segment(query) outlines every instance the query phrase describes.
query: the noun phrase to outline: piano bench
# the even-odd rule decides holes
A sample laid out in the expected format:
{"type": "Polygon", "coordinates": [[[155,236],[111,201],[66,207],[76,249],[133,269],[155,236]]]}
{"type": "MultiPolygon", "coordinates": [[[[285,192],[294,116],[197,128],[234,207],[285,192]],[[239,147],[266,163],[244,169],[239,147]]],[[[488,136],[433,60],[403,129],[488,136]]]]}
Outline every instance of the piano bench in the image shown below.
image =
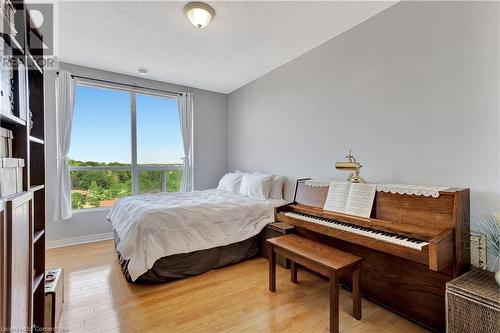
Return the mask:
{"type": "Polygon", "coordinates": [[[330,285],[330,332],[339,332],[339,280],[341,276],[352,273],[353,318],[357,319],[361,319],[361,278],[360,280],[362,258],[340,250],[331,247],[322,243],[317,242],[292,234],[269,239],[266,241],[269,246],[268,250],[269,266],[269,289],[272,293],[276,291],[276,255],[279,255],[291,261],[291,281],[297,283],[297,264],[301,265],[328,277],[330,285]]]}

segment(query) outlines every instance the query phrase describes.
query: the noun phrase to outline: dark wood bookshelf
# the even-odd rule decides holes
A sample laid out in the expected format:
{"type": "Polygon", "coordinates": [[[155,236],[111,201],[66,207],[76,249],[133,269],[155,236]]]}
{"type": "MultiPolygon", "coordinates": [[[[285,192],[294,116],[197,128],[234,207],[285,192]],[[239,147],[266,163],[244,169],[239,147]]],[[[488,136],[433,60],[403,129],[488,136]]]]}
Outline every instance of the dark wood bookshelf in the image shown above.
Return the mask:
{"type": "Polygon", "coordinates": [[[34,192],[44,189],[44,185],[37,185],[35,186],[31,186],[29,190],[30,191],[34,192]]]}
{"type": "Polygon", "coordinates": [[[35,231],[33,238],[33,243],[36,243],[41,237],[42,236],[44,235],[45,231],[44,229],[40,229],[42,230],[35,231]]]}
{"type": "Polygon", "coordinates": [[[14,136],[12,154],[14,158],[24,159],[25,165],[23,172],[23,191],[10,197],[0,199],[0,282],[0,328],[5,329],[14,329],[44,327],[45,231],[45,169],[44,72],[37,59],[41,59],[40,46],[43,36],[34,28],[28,10],[23,1],[13,0],[15,10],[14,23],[3,17],[4,29],[0,36],[4,41],[4,47],[10,47],[13,57],[17,62],[13,69],[13,110],[5,110],[0,107],[0,126],[12,131],[14,136]]]}
{"type": "Polygon", "coordinates": [[[27,51],[26,53],[29,59],[32,63],[33,67],[33,69],[35,69],[42,75],[43,75],[43,71],[42,69],[33,55],[27,51]]]}
{"type": "Polygon", "coordinates": [[[2,36],[6,42],[11,48],[16,49],[23,53],[24,53],[24,49],[22,48],[21,44],[17,39],[17,38],[10,34],[2,33],[2,36]]]}
{"type": "Polygon", "coordinates": [[[44,277],[44,273],[42,273],[35,275],[35,277],[33,278],[32,289],[32,293],[35,293],[39,286],[41,282],[44,277]]]}
{"type": "Polygon", "coordinates": [[[26,121],[21,119],[18,117],[14,115],[10,114],[0,113],[0,122],[3,124],[7,123],[15,125],[26,126],[26,121]]]}
{"type": "Polygon", "coordinates": [[[44,140],[31,136],[29,138],[30,142],[36,143],[44,145],[44,140]]]}

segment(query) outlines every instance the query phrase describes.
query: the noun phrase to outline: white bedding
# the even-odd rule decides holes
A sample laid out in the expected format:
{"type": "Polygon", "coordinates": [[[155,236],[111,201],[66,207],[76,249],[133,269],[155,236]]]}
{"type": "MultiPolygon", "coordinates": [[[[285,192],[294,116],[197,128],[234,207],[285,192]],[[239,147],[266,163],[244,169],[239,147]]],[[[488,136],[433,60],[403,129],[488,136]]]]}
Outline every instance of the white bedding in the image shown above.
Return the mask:
{"type": "Polygon", "coordinates": [[[132,280],[136,280],[139,276],[152,267],[155,261],[162,257],[175,254],[191,252],[226,245],[244,240],[256,235],[269,223],[273,221],[273,208],[285,203],[279,199],[258,200],[222,190],[216,189],[183,193],[163,193],[126,197],[118,201],[112,209],[107,217],[120,239],[118,250],[125,259],[129,259],[128,268],[132,280]]]}

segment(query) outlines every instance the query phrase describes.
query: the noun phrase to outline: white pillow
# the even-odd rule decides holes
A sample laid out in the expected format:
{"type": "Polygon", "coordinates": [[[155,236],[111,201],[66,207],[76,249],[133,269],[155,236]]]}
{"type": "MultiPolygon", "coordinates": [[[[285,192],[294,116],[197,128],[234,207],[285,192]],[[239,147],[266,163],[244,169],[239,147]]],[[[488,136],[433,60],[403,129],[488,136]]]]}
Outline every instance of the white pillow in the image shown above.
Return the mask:
{"type": "Polygon", "coordinates": [[[283,198],[283,194],[284,178],[278,175],[274,175],[273,182],[270,193],[269,197],[273,199],[281,199],[283,198]]]}
{"type": "Polygon", "coordinates": [[[217,189],[220,189],[231,192],[239,192],[240,188],[241,181],[243,176],[238,174],[232,173],[228,173],[223,176],[219,182],[217,189]]]}
{"type": "MultiPolygon", "coordinates": [[[[256,174],[269,176],[273,176],[273,180],[270,192],[269,198],[276,199],[281,199],[283,198],[283,194],[284,178],[278,175],[274,175],[266,174],[258,171],[254,173],[256,174]]],[[[249,174],[249,173],[238,169],[233,172],[236,174],[242,175],[249,174]]]]}
{"type": "Polygon", "coordinates": [[[269,196],[273,181],[273,175],[268,175],[255,173],[253,174],[247,174],[243,175],[241,182],[240,190],[240,194],[253,198],[265,200],[270,197],[269,196]]]}

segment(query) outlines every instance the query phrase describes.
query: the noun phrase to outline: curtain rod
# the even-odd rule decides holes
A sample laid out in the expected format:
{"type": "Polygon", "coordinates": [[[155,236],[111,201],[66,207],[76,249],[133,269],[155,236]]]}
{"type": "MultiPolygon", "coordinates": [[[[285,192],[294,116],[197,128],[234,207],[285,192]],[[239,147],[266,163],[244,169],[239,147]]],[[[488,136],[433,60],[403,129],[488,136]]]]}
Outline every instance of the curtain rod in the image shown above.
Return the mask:
{"type": "MultiPolygon", "coordinates": [[[[136,88],[148,90],[155,91],[163,93],[172,94],[180,96],[182,96],[182,93],[178,92],[164,90],[146,87],[141,86],[134,84],[130,84],[113,81],[107,80],[99,79],[88,77],[71,74],[72,79],[73,78],[78,78],[86,80],[99,82],[104,83],[119,85],[129,87],[136,89],[138,89],[136,88]]],[[[57,71],[55,75],[59,75],[59,71],[57,71]]]]}

